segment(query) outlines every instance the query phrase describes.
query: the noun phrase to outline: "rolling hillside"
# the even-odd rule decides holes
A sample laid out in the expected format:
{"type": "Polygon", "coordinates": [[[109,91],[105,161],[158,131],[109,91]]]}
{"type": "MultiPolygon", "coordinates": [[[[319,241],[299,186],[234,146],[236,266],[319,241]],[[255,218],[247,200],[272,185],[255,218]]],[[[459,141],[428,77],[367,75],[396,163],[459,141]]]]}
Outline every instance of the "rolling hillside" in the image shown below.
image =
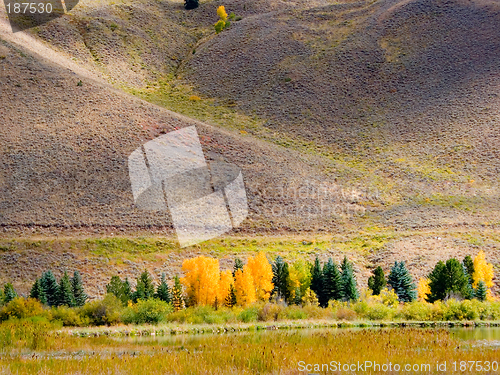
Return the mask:
{"type": "MultiPolygon", "coordinates": [[[[274,238],[265,246],[292,258],[349,254],[356,262],[360,282],[364,282],[375,263],[388,268],[396,256],[407,260],[414,275],[424,275],[440,256],[474,254],[482,247],[498,268],[499,189],[498,178],[500,51],[500,1],[266,1],[204,1],[198,9],[185,12],[181,1],[121,1],[87,0],[54,22],[14,35],[0,13],[0,120],[0,213],[2,281],[11,280],[21,289],[45,267],[93,271],[92,294],[99,294],[110,273],[119,270],[133,278],[143,265],[156,274],[164,269],[171,275],[179,271],[182,254],[167,262],[159,246],[151,257],[134,250],[132,270],[123,265],[120,254],[102,253],[84,243],[104,238],[172,237],[171,219],[167,212],[143,212],[134,207],[127,166],[128,154],[152,138],[186,126],[196,125],[207,159],[235,163],[243,170],[251,212],[237,232],[233,251],[221,251],[228,259],[247,252],[247,238],[263,235],[274,238]],[[212,27],[219,4],[237,16],[230,29],[216,35],[212,27]],[[301,253],[302,241],[315,243],[301,253]],[[69,253],[84,263],[71,262],[69,253]]],[[[207,247],[187,249],[186,255],[221,250],[207,247]]],[[[179,251],[172,243],[164,251],[179,251]]]]}

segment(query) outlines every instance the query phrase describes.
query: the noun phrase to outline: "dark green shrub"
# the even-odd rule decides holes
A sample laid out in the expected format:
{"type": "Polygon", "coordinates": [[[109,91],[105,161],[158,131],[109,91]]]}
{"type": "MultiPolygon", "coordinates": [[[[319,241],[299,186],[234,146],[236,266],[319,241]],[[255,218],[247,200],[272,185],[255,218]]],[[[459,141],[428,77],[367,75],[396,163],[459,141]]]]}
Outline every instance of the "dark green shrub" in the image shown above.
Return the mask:
{"type": "Polygon", "coordinates": [[[121,320],[121,315],[123,311],[123,306],[120,300],[112,294],[107,294],[104,299],[90,302],[83,306],[80,311],[81,317],[88,320],[92,325],[111,325],[119,323],[121,320]]]}
{"type": "Polygon", "coordinates": [[[139,300],[135,305],[128,307],[123,316],[124,323],[145,324],[157,324],[166,320],[168,314],[173,312],[172,304],[153,298],[145,300],[139,300]]]}

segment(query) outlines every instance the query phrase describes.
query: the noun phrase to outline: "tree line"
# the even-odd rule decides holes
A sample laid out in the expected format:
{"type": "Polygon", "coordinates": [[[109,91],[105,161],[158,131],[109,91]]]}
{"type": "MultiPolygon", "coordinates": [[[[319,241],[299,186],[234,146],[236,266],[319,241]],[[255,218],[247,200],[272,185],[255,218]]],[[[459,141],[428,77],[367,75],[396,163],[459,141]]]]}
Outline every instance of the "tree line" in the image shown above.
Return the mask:
{"type": "MultiPolygon", "coordinates": [[[[218,259],[202,256],[184,260],[182,267],[184,277],[175,276],[170,287],[164,272],[156,286],[152,276],[145,270],[137,277],[134,289],[127,278],[123,279],[114,275],[106,286],[106,293],[115,295],[125,306],[142,300],[156,299],[172,304],[175,311],[191,306],[207,305],[215,307],[247,306],[259,301],[270,301],[291,305],[318,305],[325,308],[333,301],[355,301],[359,299],[359,292],[353,266],[346,256],[339,265],[331,257],[322,265],[317,256],[314,262],[299,260],[289,264],[280,255],[270,262],[262,251],[254,257],[249,257],[246,264],[237,257],[232,270],[220,270],[218,259]]],[[[417,286],[403,261],[396,261],[386,277],[381,266],[376,267],[368,280],[368,287],[374,295],[379,295],[385,290],[392,290],[400,302],[410,302],[419,299],[430,303],[451,298],[484,300],[493,298],[490,288],[493,286],[493,265],[486,262],[484,252],[480,251],[474,259],[468,254],[461,262],[454,258],[438,262],[428,276],[420,279],[417,286]]],[[[88,297],[84,289],[80,273],[76,270],[71,278],[66,271],[58,281],[50,269],[33,283],[29,296],[50,307],[56,306],[81,307],[86,303],[88,297]]],[[[0,301],[8,303],[18,296],[12,284],[8,283],[0,292],[0,301]]]]}

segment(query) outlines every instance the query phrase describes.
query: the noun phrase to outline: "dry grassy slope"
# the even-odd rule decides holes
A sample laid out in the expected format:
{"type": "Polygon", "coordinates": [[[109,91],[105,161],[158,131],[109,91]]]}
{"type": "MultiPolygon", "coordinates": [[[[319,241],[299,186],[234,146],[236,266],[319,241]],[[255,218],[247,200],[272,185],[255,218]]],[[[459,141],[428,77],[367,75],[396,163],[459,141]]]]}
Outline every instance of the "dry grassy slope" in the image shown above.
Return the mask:
{"type": "Polygon", "coordinates": [[[329,173],[342,186],[380,191],[383,213],[371,219],[384,225],[411,228],[498,223],[500,208],[497,172],[498,167],[496,119],[498,114],[497,77],[499,35],[495,27],[498,20],[497,2],[423,1],[333,1],[329,0],[280,2],[266,0],[204,1],[198,9],[186,12],[181,1],[152,2],[145,0],[116,4],[101,0],[89,0],[82,3],[70,14],[33,31],[59,52],[72,57],[119,87],[154,88],[161,79],[191,83],[204,97],[215,98],[251,116],[258,115],[265,123],[267,131],[255,135],[280,144],[289,144],[331,159],[329,173]],[[213,36],[212,24],[216,21],[215,10],[221,4],[243,18],[223,33],[213,36]]]}
{"type": "MultiPolygon", "coordinates": [[[[5,125],[0,130],[0,142],[3,146],[0,153],[0,223],[6,229],[18,226],[46,227],[50,230],[60,228],[115,227],[131,232],[152,226],[157,228],[170,227],[169,215],[165,212],[149,213],[134,209],[127,167],[128,155],[146,141],[166,132],[192,124],[196,124],[207,158],[234,162],[242,168],[248,190],[252,218],[245,222],[244,227],[249,230],[289,228],[314,230],[332,228],[338,224],[334,219],[306,220],[302,214],[294,214],[297,208],[308,203],[308,197],[299,200],[274,194],[262,194],[263,190],[285,185],[289,186],[298,185],[306,181],[325,181],[324,170],[328,165],[328,160],[310,155],[305,155],[255,139],[251,136],[231,133],[174,114],[166,110],[113,90],[103,84],[83,79],[83,86],[77,86],[80,76],[59,66],[4,43],[0,63],[0,92],[3,102],[0,111],[0,118],[5,125]],[[272,209],[285,206],[288,214],[273,214],[272,209]]],[[[345,200],[345,204],[353,207],[358,205],[345,200]]]]}
{"type": "Polygon", "coordinates": [[[266,118],[268,128],[304,143],[310,141],[335,158],[350,160],[353,169],[345,171],[340,168],[335,172],[339,181],[355,181],[378,187],[396,207],[387,216],[388,224],[397,225],[405,221],[405,215],[417,214],[417,221],[435,221],[433,212],[459,222],[459,218],[436,204],[421,215],[416,206],[438,196],[458,196],[467,208],[479,208],[477,212],[492,213],[486,221],[497,221],[499,205],[498,196],[499,145],[498,122],[500,98],[498,94],[500,63],[500,1],[440,1],[416,0],[408,1],[382,0],[337,3],[303,10],[287,10],[247,17],[216,37],[205,43],[181,65],[179,73],[203,94],[237,104],[238,109],[266,118]]]}

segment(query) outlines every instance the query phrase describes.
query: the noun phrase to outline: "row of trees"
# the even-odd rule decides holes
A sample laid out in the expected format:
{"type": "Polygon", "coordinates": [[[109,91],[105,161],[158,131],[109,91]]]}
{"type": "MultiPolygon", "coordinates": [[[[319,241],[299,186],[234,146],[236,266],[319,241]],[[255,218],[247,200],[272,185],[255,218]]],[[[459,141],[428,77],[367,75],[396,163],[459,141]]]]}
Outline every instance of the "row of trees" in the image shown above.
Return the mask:
{"type": "Polygon", "coordinates": [[[167,283],[166,277],[164,272],[161,276],[159,285],[155,288],[153,280],[148,271],[143,271],[136,281],[136,287],[134,291],[132,289],[128,278],[122,281],[118,276],[112,276],[110,283],[106,287],[107,294],[113,294],[121,301],[123,305],[127,305],[131,301],[136,303],[140,300],[146,300],[155,298],[168,303],[172,303],[174,310],[181,310],[184,306],[184,301],[182,287],[179,277],[175,275],[173,287],[170,289],[167,283]]]}
{"type": "MultiPolygon", "coordinates": [[[[254,257],[249,257],[245,265],[239,258],[235,260],[233,270],[220,271],[218,259],[202,256],[184,260],[182,267],[185,276],[181,278],[175,276],[172,288],[168,284],[165,274],[161,274],[160,283],[156,286],[151,275],[145,270],[136,280],[134,291],[128,279],[122,280],[117,276],[113,276],[106,288],[107,293],[115,295],[124,305],[134,302],[155,298],[172,304],[175,310],[179,310],[187,306],[208,305],[216,307],[223,306],[231,307],[236,305],[247,306],[255,302],[272,300],[289,304],[303,305],[312,304],[327,307],[331,301],[357,301],[359,296],[354,269],[346,256],[338,266],[331,258],[321,266],[318,256],[312,264],[301,259],[289,265],[280,255],[271,263],[262,251],[254,257]]],[[[416,286],[404,262],[396,261],[386,279],[382,267],[375,268],[372,275],[368,280],[368,287],[374,295],[379,295],[387,288],[392,289],[400,302],[410,302],[419,299],[431,302],[452,298],[459,299],[469,299],[476,298],[482,301],[492,297],[490,289],[493,285],[493,265],[486,262],[484,252],[480,251],[476,257],[466,256],[461,263],[455,258],[438,262],[428,277],[420,279],[416,286]]],[[[76,307],[83,306],[88,298],[84,290],[80,274],[77,270],[71,279],[65,271],[58,283],[52,271],[47,271],[32,286],[30,296],[49,306],[63,306],[76,307]]],[[[6,284],[0,294],[0,299],[6,303],[18,296],[11,284],[6,284]]]]}
{"type": "Polygon", "coordinates": [[[65,271],[58,283],[52,271],[50,270],[44,273],[41,278],[37,279],[33,285],[30,292],[30,298],[34,298],[39,300],[42,303],[49,306],[60,306],[79,307],[83,306],[88,298],[87,294],[85,293],[81,277],[79,272],[75,271],[71,279],[65,271]]]}
{"type": "Polygon", "coordinates": [[[445,262],[439,261],[427,278],[419,279],[419,297],[430,302],[452,298],[461,299],[469,299],[476,298],[482,301],[493,298],[490,289],[494,284],[493,279],[494,275],[493,270],[493,265],[486,261],[484,252],[480,251],[473,260],[469,254],[461,262],[454,258],[449,259],[445,262]]]}

